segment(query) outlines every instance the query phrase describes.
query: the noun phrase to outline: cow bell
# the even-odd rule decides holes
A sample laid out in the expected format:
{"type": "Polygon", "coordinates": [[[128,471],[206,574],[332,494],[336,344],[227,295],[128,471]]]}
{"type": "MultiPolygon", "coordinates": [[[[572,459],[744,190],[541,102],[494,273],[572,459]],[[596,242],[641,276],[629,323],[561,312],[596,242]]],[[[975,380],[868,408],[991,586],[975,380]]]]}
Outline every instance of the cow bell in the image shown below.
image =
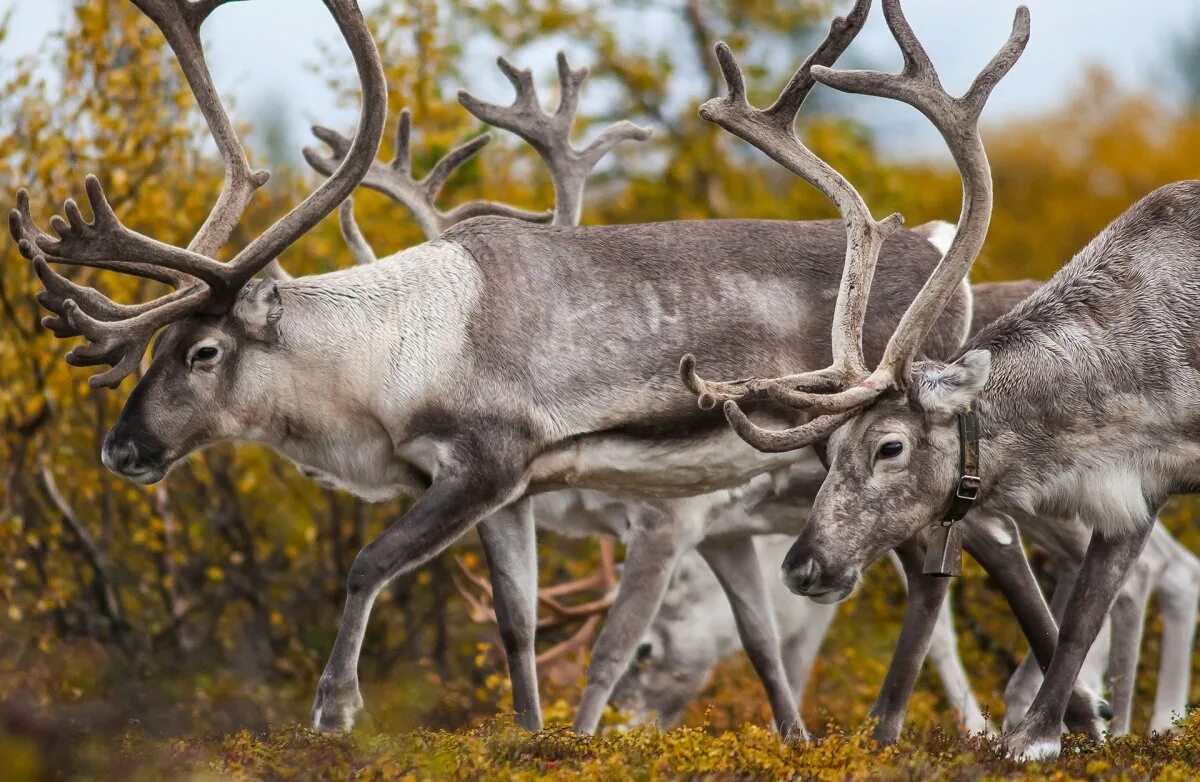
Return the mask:
{"type": "Polygon", "coordinates": [[[962,567],[962,547],[961,532],[953,521],[943,521],[934,531],[932,538],[927,548],[923,572],[925,575],[937,577],[956,577],[961,575],[962,567]]]}

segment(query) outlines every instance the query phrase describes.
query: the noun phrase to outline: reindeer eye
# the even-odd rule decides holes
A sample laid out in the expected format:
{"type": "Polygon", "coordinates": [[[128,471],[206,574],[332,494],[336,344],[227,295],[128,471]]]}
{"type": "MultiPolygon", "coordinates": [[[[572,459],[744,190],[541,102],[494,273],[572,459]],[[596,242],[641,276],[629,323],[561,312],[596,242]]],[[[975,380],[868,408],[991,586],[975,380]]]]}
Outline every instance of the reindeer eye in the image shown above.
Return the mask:
{"type": "Polygon", "coordinates": [[[903,452],[903,444],[896,441],[890,441],[882,444],[879,449],[878,454],[879,458],[888,459],[893,458],[899,455],[903,452]]]}
{"type": "Polygon", "coordinates": [[[194,365],[198,362],[206,362],[215,359],[219,353],[219,349],[214,346],[203,346],[194,351],[191,358],[190,364],[194,365]]]}
{"type": "Polygon", "coordinates": [[[636,652],[636,660],[642,662],[650,658],[654,648],[650,642],[644,642],[638,646],[636,652]]]}

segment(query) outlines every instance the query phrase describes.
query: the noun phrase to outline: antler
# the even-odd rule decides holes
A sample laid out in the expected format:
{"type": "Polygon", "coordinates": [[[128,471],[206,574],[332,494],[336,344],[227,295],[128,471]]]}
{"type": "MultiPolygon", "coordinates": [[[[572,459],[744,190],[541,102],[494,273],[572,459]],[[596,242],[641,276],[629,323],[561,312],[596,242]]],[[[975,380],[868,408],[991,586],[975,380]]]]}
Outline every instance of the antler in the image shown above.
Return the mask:
{"type": "Polygon", "coordinates": [[[549,168],[555,191],[554,225],[565,226],[578,225],[581,215],[583,192],[587,176],[599,161],[616,145],[627,140],[647,140],[650,136],[650,131],[623,120],[605,129],[587,146],[581,150],[571,146],[570,136],[578,105],[580,87],[589,74],[587,67],[572,71],[562,51],[556,55],[560,89],[559,105],[552,115],[541,109],[530,69],[518,69],[503,57],[497,59],[498,65],[516,91],[514,103],[507,107],[485,102],[461,89],[458,94],[459,102],[482,122],[514,132],[535,149],[549,168]]]}
{"type": "Polygon", "coordinates": [[[228,240],[254,192],[269,180],[269,171],[251,169],[244,149],[217,93],[206,65],[199,34],[200,27],[215,8],[231,0],[207,0],[203,2],[183,0],[132,0],[133,4],[157,25],[174,51],[220,153],[226,169],[226,178],[221,192],[207,219],[187,247],[200,255],[213,257],[228,240]]]}
{"type": "Polygon", "coordinates": [[[795,118],[815,84],[812,67],[835,63],[865,24],[872,0],[858,0],[849,15],[835,19],[826,38],[798,69],[774,103],[764,111],[753,107],[747,100],[743,75],[729,47],[723,41],[716,46],[717,60],[727,85],[728,95],[705,102],[698,111],[701,117],[746,140],[788,169],[819,189],[837,205],[847,223],[847,246],[842,280],[835,306],[831,366],[821,371],[775,379],[751,379],[722,383],[706,383],[695,371],[695,357],[687,354],[681,362],[680,372],[684,384],[697,395],[701,409],[711,409],[719,401],[766,398],[770,388],[782,384],[812,392],[833,391],[852,378],[866,374],[861,342],[862,327],[874,271],[875,260],[884,239],[903,224],[898,214],[876,222],[857,190],[840,174],[804,145],[795,132],[795,118]]]}
{"type": "Polygon", "coordinates": [[[84,183],[94,220],[88,222],[73,199],[64,204],[65,219],[54,215],[50,223],[58,238],[39,230],[30,212],[28,192],[21,190],[10,216],[10,229],[22,254],[31,259],[46,288],[38,301],[55,315],[42,322],[59,337],[83,335],[92,343],[70,350],[66,360],[74,365],[109,364],[112,368],[89,379],[90,385],[114,387],[136,368],[153,334],[170,323],[200,313],[216,314],[228,310],[242,286],[349,196],[372,162],[382,136],[386,107],[386,83],[372,37],[354,0],[323,0],[349,46],[363,87],[363,104],[357,135],[336,173],[226,264],[213,259],[236,225],[254,189],[266,182],[266,172],[250,170],[244,151],[214,89],[200,46],[199,28],[212,11],[229,0],[132,0],[162,31],[175,54],[221,152],[227,171],[224,189],[205,222],[186,249],[162,243],[124,227],[111,208],[97,178],[89,175],[84,183]],[[135,306],[117,304],[93,289],[78,286],[50,269],[46,262],[106,269],[171,284],[176,292],[135,306]]]}
{"type": "Polygon", "coordinates": [[[729,97],[706,102],[700,114],[747,140],[825,192],[841,208],[848,227],[847,257],[831,330],[834,363],[827,369],[779,378],[707,383],[696,374],[694,356],[684,356],[680,369],[683,382],[707,409],[721,399],[727,419],[742,438],[762,451],[784,451],[804,447],[829,436],[858,409],[872,402],[889,389],[903,387],[909,367],[928,331],[981,250],[991,214],[991,177],[977,122],[992,89],[1015,64],[1029,39],[1029,12],[1023,5],[1018,9],[1010,38],[960,99],[946,93],[929,58],[903,15],[899,0],[883,0],[885,18],[905,58],[901,74],[833,70],[828,67],[861,29],[870,3],[859,0],[849,17],[835,20],[828,37],[800,69],[773,106],[762,112],[746,104],[742,76],[727,47],[719,46],[718,56],[729,87],[729,97]],[[871,281],[883,239],[901,225],[897,215],[874,223],[861,198],[845,180],[796,141],[790,125],[815,80],[844,91],[893,98],[916,107],[938,128],[950,149],[963,181],[963,208],[953,243],[900,321],[877,368],[868,374],[862,361],[861,332],[871,281]],[[738,407],[738,400],[765,398],[819,416],[794,430],[770,431],[755,426],[738,407]]]}
{"type": "MultiPolygon", "coordinates": [[[[498,215],[535,222],[546,222],[553,216],[548,212],[531,212],[493,201],[479,200],[460,205],[445,213],[436,208],[436,200],[442,188],[453,172],[490,142],[491,136],[485,133],[454,148],[436,162],[425,177],[418,180],[413,177],[410,147],[412,114],[406,109],[401,112],[396,128],[395,157],[388,163],[373,161],[361,184],[385,194],[403,205],[416,219],[427,239],[434,239],[451,226],[470,217],[485,215],[498,215]]],[[[312,133],[330,148],[331,154],[325,156],[313,148],[304,148],[305,160],[317,171],[328,176],[348,152],[351,141],[338,133],[325,127],[315,126],[312,133]]],[[[346,215],[343,211],[343,226],[346,215]]]]}

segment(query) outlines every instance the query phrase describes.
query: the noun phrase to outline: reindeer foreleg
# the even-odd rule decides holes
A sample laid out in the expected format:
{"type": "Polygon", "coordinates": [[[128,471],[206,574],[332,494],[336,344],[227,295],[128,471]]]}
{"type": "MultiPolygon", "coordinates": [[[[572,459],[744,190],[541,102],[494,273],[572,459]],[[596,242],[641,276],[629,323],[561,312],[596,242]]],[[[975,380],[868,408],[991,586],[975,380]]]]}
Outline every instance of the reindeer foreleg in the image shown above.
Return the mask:
{"type": "Polygon", "coordinates": [[[877,742],[892,743],[898,739],[912,692],[928,651],[935,624],[948,590],[948,579],[923,575],[924,545],[914,537],[896,549],[908,586],[908,596],[902,628],[880,693],[871,711],[871,716],[878,720],[874,732],[877,742]]]}
{"type": "Polygon", "coordinates": [[[538,688],[535,640],[537,625],[537,595],[538,569],[534,520],[531,499],[524,498],[480,521],[478,528],[490,572],[496,618],[507,661],[512,688],[514,709],[518,725],[535,732],[543,727],[538,688]]]}
{"type": "Polygon", "coordinates": [[[1155,592],[1163,623],[1162,644],[1158,683],[1150,729],[1155,732],[1172,730],[1175,721],[1186,714],[1190,685],[1192,655],[1197,623],[1197,603],[1200,598],[1200,561],[1172,537],[1170,541],[1170,562],[1157,580],[1155,592]]]}
{"type": "MultiPolygon", "coordinates": [[[[1037,658],[1031,650],[1023,659],[1009,679],[1005,688],[1005,711],[1003,725],[1005,731],[1013,730],[1025,716],[1043,680],[1042,669],[1037,658]]],[[[1049,605],[1050,611],[1056,625],[1060,624],[1078,573],[1078,562],[1057,562],[1055,582],[1049,605]]]]}
{"type": "Polygon", "coordinates": [[[376,597],[391,580],[418,567],[433,558],[479,521],[512,500],[523,489],[516,471],[487,460],[478,448],[456,443],[454,460],[442,465],[432,485],[401,517],[357,555],[347,580],[346,602],[334,647],[320,680],[312,713],[313,726],[319,730],[347,730],[364,704],[359,691],[357,667],[370,611],[376,597]]]}
{"type": "Polygon", "coordinates": [[[993,729],[986,717],[972,689],[959,652],[957,635],[955,631],[950,597],[948,595],[940,608],[931,639],[928,655],[942,682],[949,700],[959,714],[963,727],[970,733],[991,733],[993,729]]]}
{"type": "Polygon", "coordinates": [[[786,738],[807,739],[807,732],[802,721],[783,665],[773,610],[751,536],[706,539],[697,548],[721,584],[731,605],[741,642],[766,691],[777,729],[786,738]]]}
{"type": "Polygon", "coordinates": [[[600,719],[618,681],[633,659],[637,646],[659,610],[679,557],[692,542],[687,536],[683,526],[675,516],[648,505],[640,505],[630,520],[630,529],[625,541],[627,552],[616,597],[593,648],[587,674],[587,685],[574,722],[574,728],[578,733],[591,734],[598,730],[600,719]]]}
{"type": "Polygon", "coordinates": [[[1127,735],[1130,730],[1134,694],[1148,602],[1151,594],[1151,576],[1145,563],[1139,561],[1133,565],[1113,604],[1110,614],[1112,627],[1118,629],[1111,634],[1106,676],[1114,714],[1110,727],[1112,735],[1127,735]]]}
{"type": "Polygon", "coordinates": [[[783,642],[781,652],[793,698],[798,710],[802,704],[808,683],[823,641],[837,612],[837,604],[814,604],[809,608],[809,620],[798,637],[793,637],[783,642]]]}
{"type": "Polygon", "coordinates": [[[1060,727],[1084,660],[1130,568],[1137,559],[1155,521],[1150,517],[1138,528],[1116,537],[1106,538],[1097,531],[1093,532],[1075,587],[1068,602],[1066,614],[1044,682],[1026,717],[1005,742],[1009,755],[1026,758],[1056,756],[1061,749],[1060,727]]]}
{"type": "MultiPolygon", "coordinates": [[[[1008,517],[969,514],[964,520],[964,548],[982,565],[1001,591],[1017,619],[1039,665],[1044,668],[1050,664],[1058,640],[1059,632],[1023,551],[1016,523],[1008,517]]],[[[1099,695],[1072,681],[1073,686],[1064,720],[1069,728],[1098,738],[1104,732],[1102,720],[1111,717],[1111,708],[1099,695]]]]}

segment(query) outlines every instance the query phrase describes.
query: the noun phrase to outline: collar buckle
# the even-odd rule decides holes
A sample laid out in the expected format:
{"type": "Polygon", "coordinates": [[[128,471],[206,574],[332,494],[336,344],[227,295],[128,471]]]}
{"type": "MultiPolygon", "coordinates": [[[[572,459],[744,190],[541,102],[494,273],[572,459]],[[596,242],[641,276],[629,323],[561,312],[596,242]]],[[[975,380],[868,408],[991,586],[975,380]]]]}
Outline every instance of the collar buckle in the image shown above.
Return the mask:
{"type": "Polygon", "coordinates": [[[978,499],[981,489],[982,481],[980,476],[974,475],[962,475],[959,479],[955,495],[958,499],[970,502],[974,502],[978,499]]]}

